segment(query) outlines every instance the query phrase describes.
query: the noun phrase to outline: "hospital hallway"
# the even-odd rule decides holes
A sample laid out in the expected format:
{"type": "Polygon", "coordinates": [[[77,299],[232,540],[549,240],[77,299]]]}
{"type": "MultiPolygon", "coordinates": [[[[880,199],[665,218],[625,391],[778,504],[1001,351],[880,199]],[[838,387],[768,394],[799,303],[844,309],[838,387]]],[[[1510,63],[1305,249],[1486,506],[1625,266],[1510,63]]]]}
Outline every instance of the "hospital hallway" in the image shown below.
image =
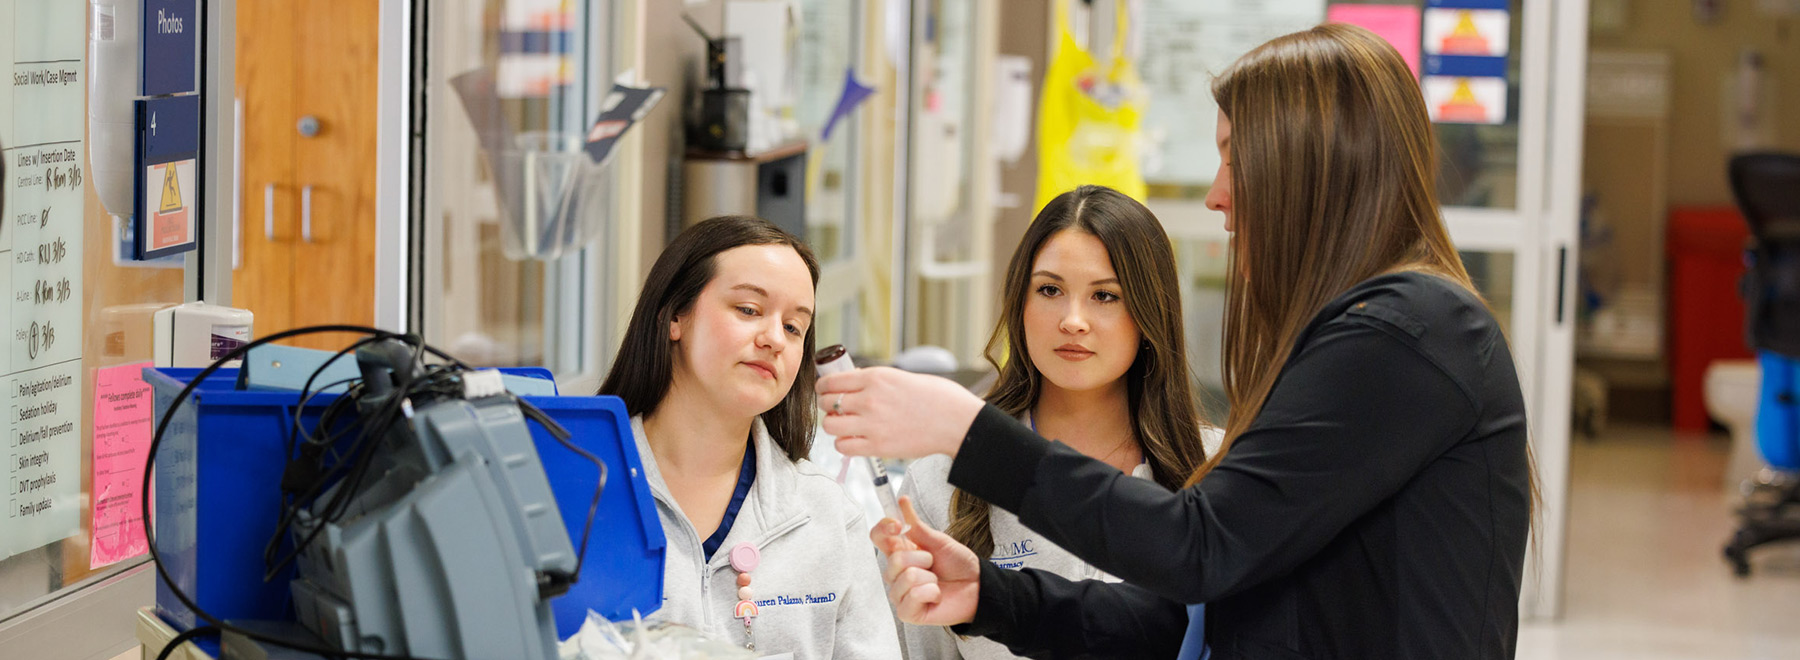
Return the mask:
{"type": "Polygon", "coordinates": [[[1570,461],[1572,473],[1564,618],[1558,624],[1527,624],[1521,627],[1517,657],[1522,660],[1582,659],[1685,660],[1798,658],[1800,649],[1800,540],[1752,550],[1752,575],[1747,579],[1735,578],[1720,551],[1736,524],[1734,511],[1738,479],[1724,479],[1731,443],[1722,431],[1702,438],[1675,434],[1665,426],[1613,426],[1596,439],[1573,438],[1570,461]]]}

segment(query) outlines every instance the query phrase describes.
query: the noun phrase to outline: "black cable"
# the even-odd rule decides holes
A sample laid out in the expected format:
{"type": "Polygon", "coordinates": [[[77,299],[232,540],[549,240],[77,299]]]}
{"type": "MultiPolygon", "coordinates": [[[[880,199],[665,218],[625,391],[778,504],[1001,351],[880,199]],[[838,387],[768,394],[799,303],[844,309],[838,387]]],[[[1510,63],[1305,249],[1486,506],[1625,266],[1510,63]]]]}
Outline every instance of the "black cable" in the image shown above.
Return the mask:
{"type": "MultiPolygon", "coordinates": [[[[366,428],[351,453],[355,455],[354,466],[333,497],[315,518],[312,530],[286,555],[265,573],[265,581],[281,571],[315,541],[329,523],[339,520],[358,492],[373,462],[373,446],[399,419],[398,412],[401,402],[420,393],[429,391],[434,384],[442,384],[443,390],[436,393],[448,396],[460,394],[461,373],[440,370],[413,381],[406,390],[393,393],[385,406],[369,417],[378,421],[366,428]]],[[[575,567],[570,575],[570,583],[578,581],[599,504],[608,474],[604,461],[569,441],[571,434],[539,408],[520,398],[512,398],[526,416],[544,426],[559,443],[596,466],[599,477],[586,520],[575,567]]],[[[293,521],[289,517],[287,528],[293,521]]]]}
{"type": "MultiPolygon", "coordinates": [[[[322,451],[335,449],[335,444],[352,431],[362,426],[362,419],[359,415],[349,423],[341,427],[338,426],[339,419],[346,411],[354,408],[354,402],[362,396],[363,390],[359,382],[351,387],[338,399],[327,405],[313,434],[308,435],[306,440],[310,445],[318,448],[322,451]],[[317,429],[330,429],[338,428],[320,437],[317,429]]],[[[337,458],[334,453],[333,460],[337,458]]]]}
{"type": "MultiPolygon", "coordinates": [[[[296,551],[308,546],[322,528],[322,524],[340,520],[345,510],[361,490],[361,485],[374,461],[375,449],[385,438],[401,417],[404,407],[411,398],[425,391],[445,371],[428,372],[419,378],[408,377],[404,389],[392,392],[381,407],[372,414],[363,418],[376,420],[373,426],[365,422],[363,433],[352,452],[354,466],[346,479],[318,517],[321,526],[313,531],[296,551]]],[[[414,362],[421,359],[421,354],[415,351],[414,362]]]]}
{"type": "Polygon", "coordinates": [[[221,629],[214,626],[208,625],[206,626],[198,626],[182,632],[170,639],[156,657],[156,660],[168,660],[179,646],[199,636],[217,634],[221,634],[221,629]]]}
{"type": "MultiPolygon", "coordinates": [[[[299,400],[292,413],[293,429],[285,439],[284,460],[289,462],[289,470],[294,469],[296,439],[304,436],[307,447],[330,447],[363,422],[360,417],[348,426],[330,432],[347,403],[353,403],[359,396],[359,390],[350,390],[327,407],[313,433],[306,433],[302,423],[304,411],[311,400],[319,392],[312,389],[317,379],[328,367],[355,350],[379,341],[393,339],[410,342],[418,341],[416,335],[403,335],[383,331],[365,337],[340,350],[315,369],[301,388],[299,400]]],[[[275,555],[303,504],[312,500],[323,487],[334,482],[336,470],[313,476],[313,484],[303,493],[291,498],[284,483],[282,501],[282,513],[264,550],[265,582],[273,579],[287,561],[277,563],[275,555]]],[[[360,375],[325,386],[319,390],[331,389],[339,383],[361,381],[360,375]]],[[[360,440],[352,449],[353,453],[362,446],[360,440]]],[[[284,482],[289,472],[284,469],[284,482]]]]}
{"type": "MultiPolygon", "coordinates": [[[[298,541],[292,550],[271,566],[266,566],[265,580],[271,579],[305,552],[329,525],[340,521],[362,490],[362,485],[374,464],[375,448],[401,418],[402,407],[406,401],[421,394],[431,393],[446,397],[461,395],[460,372],[443,369],[440,365],[432,365],[425,375],[408,381],[406,389],[392,392],[381,408],[363,418],[365,425],[364,431],[353,446],[350,472],[339,484],[333,496],[313,518],[312,529],[298,541]]],[[[284,517],[284,529],[291,528],[301,506],[344,468],[340,463],[324,476],[306,496],[297,500],[284,517]]],[[[415,352],[414,365],[422,364],[422,354],[415,352]]],[[[553,428],[566,437],[568,433],[558,425],[553,428]]],[[[279,537],[271,537],[271,543],[279,544],[279,537]]]]}
{"type": "Polygon", "coordinates": [[[308,392],[303,390],[293,416],[296,422],[294,431],[287,438],[285,459],[294,460],[295,443],[297,438],[303,438],[307,446],[329,447],[360,423],[360,417],[347,426],[327,433],[326,429],[333,429],[347,401],[354,401],[360,394],[360,376],[340,380],[323,386],[319,390],[308,392]],[[326,405],[313,432],[307,434],[300,423],[302,411],[311,404],[312,399],[328,390],[341,385],[349,385],[339,398],[326,405]]]}
{"type": "MultiPolygon", "coordinates": [[[[295,407],[293,415],[294,425],[294,433],[298,435],[304,435],[304,430],[301,423],[301,413],[313,394],[311,390],[316,379],[325,369],[349,353],[368,344],[388,338],[401,336],[393,333],[385,333],[366,337],[339,351],[313,371],[301,389],[300,403],[295,407]]],[[[362,378],[359,375],[345,380],[358,381],[362,378]]],[[[291,442],[288,448],[290,459],[293,449],[291,442]]],[[[334,385],[328,385],[320,389],[328,389],[334,385]]]]}
{"type": "MultiPolygon", "coordinates": [[[[148,551],[159,578],[182,604],[202,620],[223,631],[232,631],[252,640],[324,656],[356,658],[367,660],[421,660],[417,657],[338,650],[280,638],[230,625],[200,607],[175,581],[164,564],[157,548],[149,495],[156,457],[170,423],[180,406],[205,379],[215,373],[227,362],[241,359],[250,349],[276,341],[293,337],[328,332],[349,332],[376,334],[387,332],[378,329],[352,325],[321,325],[283,331],[245,344],[233,349],[194,376],[176,396],[158,424],[148,449],[140,496],[142,520],[149,521],[144,530],[148,551]]],[[[440,355],[435,349],[426,349],[440,355]]]]}
{"type": "MultiPolygon", "coordinates": [[[[419,378],[408,383],[407,389],[394,391],[374,414],[364,418],[364,429],[352,449],[354,465],[323,510],[316,515],[313,529],[295,545],[293,549],[265,573],[265,580],[270,579],[299,557],[321,534],[329,524],[336,522],[361,490],[361,485],[374,461],[375,449],[399,419],[402,404],[419,389],[431,381],[427,378],[419,378]],[[367,423],[370,418],[376,420],[374,427],[367,423]]],[[[314,485],[312,493],[327,484],[339,468],[335,467],[314,485]]],[[[298,499],[293,506],[298,508],[311,497],[298,499]]],[[[290,516],[287,527],[291,528],[293,520],[290,516]]]]}
{"type": "Polygon", "coordinates": [[[570,441],[571,434],[546,413],[522,398],[515,397],[519,406],[526,416],[544,426],[560,444],[589,461],[595,464],[598,472],[598,479],[577,553],[577,561],[570,578],[571,583],[578,582],[597,511],[608,476],[608,469],[604,461],[570,441]]]}
{"type": "MultiPolygon", "coordinates": [[[[453,382],[458,372],[436,364],[427,365],[423,359],[429,347],[416,335],[389,335],[366,338],[341,351],[312,374],[303,389],[309,389],[325,367],[350,351],[380,340],[394,339],[414,348],[408,365],[421,376],[414,377],[411,372],[400,380],[406,383],[405,389],[390,393],[385,405],[370,415],[361,416],[350,428],[361,425],[363,430],[348,452],[348,461],[339,458],[324,474],[315,475],[311,487],[304,493],[284,503],[283,513],[264,550],[265,581],[271,580],[301,555],[315,541],[326,526],[339,521],[360,492],[374,457],[374,450],[398,420],[405,400],[423,393],[454,396],[461,392],[453,382]],[[275,556],[282,540],[288,537],[293,525],[324,488],[336,482],[347,465],[351,472],[317,516],[313,529],[300,539],[291,551],[278,560],[275,556]],[[442,386],[433,391],[432,386],[441,382],[442,386]]],[[[319,438],[319,428],[330,428],[329,423],[346,405],[359,399],[361,384],[358,392],[347,393],[328,406],[314,432],[306,436],[309,446],[330,446],[335,444],[349,428],[319,438]]],[[[305,406],[304,399],[294,413],[297,421],[305,406]]],[[[296,428],[303,434],[305,429],[297,423],[296,428]]]]}
{"type": "MultiPolygon", "coordinates": [[[[276,553],[304,504],[313,500],[322,489],[334,482],[339,468],[335,467],[313,476],[312,482],[304,492],[292,497],[284,491],[282,511],[269,540],[265,545],[263,558],[265,565],[264,582],[270,581],[285,566],[286,560],[277,564],[276,553]]],[[[361,388],[359,384],[328,405],[313,433],[309,434],[296,422],[296,430],[305,436],[307,447],[331,447],[346,433],[364,423],[361,417],[346,427],[318,438],[321,429],[330,429],[345,409],[352,407],[360,394],[361,388]]],[[[294,413],[295,419],[299,419],[311,397],[318,392],[304,394],[294,413]]],[[[367,435],[359,435],[357,442],[350,447],[353,454],[362,448],[367,435]]],[[[284,457],[291,465],[295,459],[291,441],[284,457]]],[[[347,380],[360,380],[360,376],[347,380]]],[[[309,377],[308,388],[313,381],[309,377]]],[[[333,384],[321,389],[329,389],[333,384]]]]}

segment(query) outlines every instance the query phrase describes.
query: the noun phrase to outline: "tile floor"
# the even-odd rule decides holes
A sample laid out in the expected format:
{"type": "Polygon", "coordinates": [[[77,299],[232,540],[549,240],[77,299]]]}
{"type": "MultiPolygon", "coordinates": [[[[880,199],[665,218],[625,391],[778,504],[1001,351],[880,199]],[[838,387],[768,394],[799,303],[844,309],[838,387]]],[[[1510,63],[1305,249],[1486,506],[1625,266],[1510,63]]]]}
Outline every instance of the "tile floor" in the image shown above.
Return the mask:
{"type": "Polygon", "coordinates": [[[1577,437],[1571,456],[1572,485],[1563,619],[1554,623],[1530,623],[1521,629],[1518,658],[1527,660],[1608,659],[1683,660],[1800,658],[1800,542],[1753,551],[1753,575],[1747,579],[1735,578],[1719,552],[1735,526],[1731,510],[1737,486],[1724,477],[1730,443],[1722,436],[1676,436],[1665,428],[1615,428],[1593,442],[1577,437]]]}

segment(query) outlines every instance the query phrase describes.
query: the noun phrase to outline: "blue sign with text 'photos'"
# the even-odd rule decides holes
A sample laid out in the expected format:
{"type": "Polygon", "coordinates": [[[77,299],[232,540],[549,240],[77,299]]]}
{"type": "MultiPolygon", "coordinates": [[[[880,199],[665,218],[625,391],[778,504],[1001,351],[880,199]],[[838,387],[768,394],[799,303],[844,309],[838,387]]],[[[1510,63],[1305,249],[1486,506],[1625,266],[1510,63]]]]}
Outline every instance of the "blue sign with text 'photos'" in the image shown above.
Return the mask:
{"type": "Polygon", "coordinates": [[[158,96],[197,92],[197,55],[201,27],[196,0],[143,0],[141,7],[141,95],[158,96]]]}

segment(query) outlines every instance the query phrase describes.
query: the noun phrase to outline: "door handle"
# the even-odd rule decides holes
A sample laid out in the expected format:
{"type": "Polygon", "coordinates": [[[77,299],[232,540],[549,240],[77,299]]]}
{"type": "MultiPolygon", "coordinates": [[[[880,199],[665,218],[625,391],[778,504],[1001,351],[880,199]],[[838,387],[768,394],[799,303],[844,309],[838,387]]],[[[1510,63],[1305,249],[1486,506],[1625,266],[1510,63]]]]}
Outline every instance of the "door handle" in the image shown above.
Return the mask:
{"type": "Polygon", "coordinates": [[[246,181],[244,177],[243,148],[243,98],[235,98],[233,109],[233,174],[231,239],[232,243],[232,267],[234,271],[241,267],[242,259],[244,195],[246,181]]]}
{"type": "Polygon", "coordinates": [[[263,199],[264,208],[263,221],[265,240],[274,241],[274,204],[276,187],[276,183],[270,182],[265,185],[263,199]]]}
{"type": "Polygon", "coordinates": [[[302,188],[301,208],[302,218],[302,238],[305,243],[313,243],[312,230],[312,197],[313,185],[307,185],[302,188]]]}
{"type": "Polygon", "coordinates": [[[1557,262],[1557,285],[1555,299],[1555,325],[1562,326],[1565,321],[1565,288],[1567,284],[1568,264],[1568,248],[1565,244],[1558,247],[1557,262]]]}

